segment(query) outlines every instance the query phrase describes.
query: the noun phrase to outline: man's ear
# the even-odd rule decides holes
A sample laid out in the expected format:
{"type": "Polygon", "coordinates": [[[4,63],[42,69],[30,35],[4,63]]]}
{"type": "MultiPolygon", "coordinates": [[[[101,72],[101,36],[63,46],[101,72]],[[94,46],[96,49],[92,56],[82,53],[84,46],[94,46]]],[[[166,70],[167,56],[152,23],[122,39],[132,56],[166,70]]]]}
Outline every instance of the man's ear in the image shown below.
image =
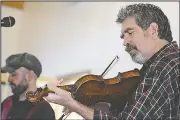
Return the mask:
{"type": "Polygon", "coordinates": [[[153,38],[153,39],[157,39],[158,37],[158,29],[159,29],[157,24],[155,23],[151,23],[150,26],[151,30],[151,34],[153,38]]]}
{"type": "Polygon", "coordinates": [[[27,80],[28,78],[28,81],[34,80],[35,75],[33,71],[31,69],[28,73],[27,78],[28,76],[27,80]]]}

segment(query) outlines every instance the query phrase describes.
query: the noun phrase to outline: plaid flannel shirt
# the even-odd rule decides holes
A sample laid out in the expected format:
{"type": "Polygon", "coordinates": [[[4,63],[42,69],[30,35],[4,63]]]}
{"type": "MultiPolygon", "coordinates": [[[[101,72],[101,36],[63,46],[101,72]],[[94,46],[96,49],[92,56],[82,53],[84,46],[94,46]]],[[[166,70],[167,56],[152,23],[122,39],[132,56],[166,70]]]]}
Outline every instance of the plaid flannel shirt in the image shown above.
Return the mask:
{"type": "Polygon", "coordinates": [[[179,49],[177,43],[174,41],[166,45],[149,59],[143,66],[140,72],[144,72],[142,81],[141,82],[133,95],[133,102],[131,103],[127,103],[125,107],[122,112],[118,113],[118,116],[112,116],[102,111],[100,111],[94,110],[94,120],[140,120],[138,119],[145,120],[152,120],[156,119],[167,120],[165,119],[172,120],[170,119],[180,120],[180,88],[179,81],[180,83],[179,77],[180,79],[179,67],[180,59],[179,55],[180,55],[179,49]]]}

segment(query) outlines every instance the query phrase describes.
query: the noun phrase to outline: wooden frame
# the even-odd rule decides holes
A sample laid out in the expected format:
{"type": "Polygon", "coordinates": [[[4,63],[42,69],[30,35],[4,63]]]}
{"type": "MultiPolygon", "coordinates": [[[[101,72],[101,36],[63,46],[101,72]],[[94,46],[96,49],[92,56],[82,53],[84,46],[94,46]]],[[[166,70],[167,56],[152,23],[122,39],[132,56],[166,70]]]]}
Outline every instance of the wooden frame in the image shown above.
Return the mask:
{"type": "Polygon", "coordinates": [[[1,1],[1,3],[2,5],[14,8],[20,9],[24,9],[24,2],[23,1],[19,2],[21,1],[10,1],[12,2],[8,1],[1,1]]]}
{"type": "Polygon", "coordinates": [[[8,74],[6,73],[1,73],[1,84],[6,84],[8,76],[8,74]]]}

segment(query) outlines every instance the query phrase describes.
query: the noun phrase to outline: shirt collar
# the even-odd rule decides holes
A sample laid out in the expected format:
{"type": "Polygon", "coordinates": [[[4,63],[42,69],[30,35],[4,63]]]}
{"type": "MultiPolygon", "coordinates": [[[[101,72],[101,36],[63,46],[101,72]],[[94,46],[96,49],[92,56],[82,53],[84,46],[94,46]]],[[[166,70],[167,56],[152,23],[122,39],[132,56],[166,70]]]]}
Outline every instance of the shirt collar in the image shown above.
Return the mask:
{"type": "Polygon", "coordinates": [[[172,48],[178,48],[177,42],[175,41],[173,41],[169,43],[163,47],[150,58],[149,60],[145,62],[140,70],[141,75],[144,76],[146,72],[146,71],[151,64],[156,60],[162,57],[163,56],[165,55],[163,54],[168,54],[168,52],[170,52],[175,49],[172,48]]]}
{"type": "Polygon", "coordinates": [[[156,59],[167,53],[167,50],[169,52],[171,48],[173,48],[177,46],[177,45],[176,41],[173,41],[167,44],[163,47],[157,52],[147,61],[142,65],[148,67],[156,60],[156,59]]]}

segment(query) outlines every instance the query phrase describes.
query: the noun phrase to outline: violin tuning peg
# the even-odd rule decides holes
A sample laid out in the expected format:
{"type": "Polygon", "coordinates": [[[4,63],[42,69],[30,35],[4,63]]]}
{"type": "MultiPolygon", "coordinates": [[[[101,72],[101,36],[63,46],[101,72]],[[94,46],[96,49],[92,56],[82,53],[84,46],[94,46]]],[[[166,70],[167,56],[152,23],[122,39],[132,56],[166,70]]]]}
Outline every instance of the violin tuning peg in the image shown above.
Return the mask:
{"type": "Polygon", "coordinates": [[[37,91],[42,91],[42,90],[41,86],[37,91]]]}

